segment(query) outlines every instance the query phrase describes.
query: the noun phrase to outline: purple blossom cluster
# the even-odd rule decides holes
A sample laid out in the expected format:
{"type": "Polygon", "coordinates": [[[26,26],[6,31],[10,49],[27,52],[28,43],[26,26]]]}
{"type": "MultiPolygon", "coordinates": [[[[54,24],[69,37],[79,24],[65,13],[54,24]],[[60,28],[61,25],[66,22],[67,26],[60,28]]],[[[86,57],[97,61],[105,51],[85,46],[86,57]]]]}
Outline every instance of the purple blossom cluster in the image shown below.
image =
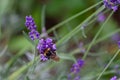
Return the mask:
{"type": "Polygon", "coordinates": [[[103,0],[103,2],[105,6],[106,7],[110,9],[113,9],[115,12],[118,8],[119,3],[120,5],[120,0],[103,0]]]}
{"type": "MultiPolygon", "coordinates": [[[[56,45],[54,44],[52,39],[50,38],[43,39],[41,38],[40,40],[40,34],[36,29],[37,27],[35,23],[33,18],[31,17],[33,16],[26,16],[26,20],[25,24],[27,28],[30,32],[29,31],[29,36],[31,39],[32,40],[38,39],[39,41],[38,45],[37,46],[37,50],[39,51],[40,55],[40,57],[41,61],[45,61],[49,59],[50,58],[44,55],[44,54],[47,49],[50,49],[51,52],[55,52],[56,50],[56,45]]],[[[45,33],[45,32],[44,31],[44,33],[45,33]]]]}
{"type": "Polygon", "coordinates": [[[75,74],[79,73],[81,68],[84,64],[84,61],[82,59],[78,59],[76,63],[72,65],[71,72],[75,73],[75,74]]]}
{"type": "Polygon", "coordinates": [[[33,16],[26,16],[26,20],[25,24],[28,30],[30,30],[29,35],[29,36],[32,40],[39,39],[40,35],[38,31],[36,30],[37,26],[36,26],[33,18],[31,17],[33,16]]]}
{"type": "MultiPolygon", "coordinates": [[[[78,59],[76,63],[72,65],[71,69],[71,73],[75,74],[76,75],[81,71],[79,70],[83,67],[84,63],[84,60],[80,59],[78,59]]],[[[80,76],[77,76],[73,79],[76,80],[80,80],[80,76]]],[[[69,80],[71,80],[71,76],[69,74],[68,79],[69,80]]]]}
{"type": "Polygon", "coordinates": [[[117,78],[118,77],[114,76],[109,80],[117,80],[117,78]]]}
{"type": "Polygon", "coordinates": [[[44,61],[48,60],[50,58],[45,56],[44,55],[44,51],[45,53],[46,49],[50,49],[52,51],[50,52],[55,52],[56,50],[56,45],[54,44],[52,39],[51,38],[48,38],[44,39],[40,39],[38,45],[37,44],[37,48],[39,52],[40,54],[41,52],[40,56],[41,54],[41,60],[44,61]]]}

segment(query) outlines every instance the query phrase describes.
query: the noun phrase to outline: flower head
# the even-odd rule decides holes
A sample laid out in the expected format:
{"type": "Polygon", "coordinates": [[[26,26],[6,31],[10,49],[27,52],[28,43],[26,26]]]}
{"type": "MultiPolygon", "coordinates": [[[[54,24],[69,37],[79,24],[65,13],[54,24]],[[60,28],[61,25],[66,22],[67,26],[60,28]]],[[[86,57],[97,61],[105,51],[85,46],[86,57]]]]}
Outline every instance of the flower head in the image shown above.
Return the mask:
{"type": "Polygon", "coordinates": [[[84,65],[84,61],[80,59],[78,59],[76,63],[72,65],[71,72],[72,72],[76,74],[76,73],[80,72],[81,67],[84,65]]]}
{"type": "Polygon", "coordinates": [[[32,40],[39,39],[40,35],[38,31],[36,30],[36,26],[34,21],[32,17],[33,16],[26,16],[26,20],[25,24],[28,30],[30,30],[29,35],[29,36],[31,39],[32,40]]]}
{"type": "Polygon", "coordinates": [[[35,30],[31,30],[29,33],[29,36],[32,40],[39,39],[40,35],[39,32],[35,30]]]}
{"type": "Polygon", "coordinates": [[[118,46],[120,49],[120,41],[118,41],[118,46]]]}
{"type": "Polygon", "coordinates": [[[114,41],[119,41],[120,40],[120,36],[117,32],[116,34],[115,34],[110,38],[114,41]]]}
{"type": "Polygon", "coordinates": [[[115,12],[118,8],[118,4],[120,4],[120,0],[103,0],[103,2],[105,6],[106,7],[110,9],[113,9],[115,12]]]}
{"type": "Polygon", "coordinates": [[[118,77],[114,76],[109,80],[117,80],[117,78],[118,77]]]}
{"type": "Polygon", "coordinates": [[[44,39],[40,39],[38,45],[37,46],[38,52],[39,50],[40,56],[42,61],[45,61],[49,59],[50,58],[44,55],[44,54],[47,49],[51,49],[49,50],[54,53],[56,50],[56,45],[54,44],[52,39],[51,38],[48,38],[44,39]]]}
{"type": "Polygon", "coordinates": [[[105,16],[102,12],[98,14],[98,16],[97,20],[100,22],[104,22],[105,20],[105,16]]]}
{"type": "Polygon", "coordinates": [[[33,16],[26,16],[26,20],[25,24],[29,31],[30,30],[34,30],[32,29],[36,30],[36,26],[33,18],[31,17],[33,16]]]}

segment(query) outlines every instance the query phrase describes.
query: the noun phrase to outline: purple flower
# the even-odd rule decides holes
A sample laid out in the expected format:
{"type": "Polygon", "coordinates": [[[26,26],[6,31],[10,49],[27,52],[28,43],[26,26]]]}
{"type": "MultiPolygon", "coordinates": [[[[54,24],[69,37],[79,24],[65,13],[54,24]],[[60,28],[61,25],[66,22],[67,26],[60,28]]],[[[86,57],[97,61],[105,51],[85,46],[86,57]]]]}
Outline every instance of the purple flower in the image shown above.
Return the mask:
{"type": "Polygon", "coordinates": [[[76,80],[80,80],[80,76],[77,76],[73,79],[76,80]]]}
{"type": "Polygon", "coordinates": [[[49,50],[54,53],[56,50],[56,45],[54,44],[52,39],[51,38],[48,38],[44,39],[40,39],[38,44],[37,47],[38,50],[40,54],[41,60],[41,61],[45,61],[49,59],[50,58],[44,55],[44,54],[47,49],[51,49],[49,50]]]}
{"type": "Polygon", "coordinates": [[[117,78],[118,77],[114,76],[109,80],[117,80],[117,78]]]}
{"type": "Polygon", "coordinates": [[[120,35],[117,33],[115,34],[110,38],[114,41],[117,41],[117,43],[120,39],[120,35]]]}
{"type": "MultiPolygon", "coordinates": [[[[56,45],[54,44],[52,39],[51,38],[43,38],[45,39],[40,38],[40,33],[36,30],[36,26],[33,18],[31,17],[33,16],[26,16],[26,20],[25,24],[27,28],[30,32],[29,33],[29,37],[33,40],[38,39],[39,41],[38,45],[37,46],[37,50],[39,51],[40,55],[40,57],[41,61],[45,61],[51,58],[57,61],[59,60],[59,57],[57,57],[55,52],[56,50],[56,45]]],[[[46,29],[44,27],[43,29],[43,34],[45,34],[45,36],[43,37],[47,37],[46,29]]]]}
{"type": "Polygon", "coordinates": [[[67,80],[71,80],[72,78],[70,74],[67,75],[67,80]]]}
{"type": "Polygon", "coordinates": [[[113,9],[115,12],[118,8],[118,4],[120,4],[120,0],[103,0],[103,2],[106,8],[113,9]]]}
{"type": "Polygon", "coordinates": [[[120,3],[120,0],[111,0],[109,1],[117,5],[118,4],[120,3]]]}
{"type": "Polygon", "coordinates": [[[105,20],[105,15],[103,13],[99,13],[98,16],[97,20],[100,22],[104,22],[105,20]]]}
{"type": "Polygon", "coordinates": [[[31,30],[29,33],[29,36],[32,40],[39,39],[40,35],[39,32],[35,30],[31,30]]]}
{"type": "Polygon", "coordinates": [[[118,41],[118,46],[120,49],[120,41],[118,41]]]}
{"type": "Polygon", "coordinates": [[[43,55],[45,54],[40,54],[40,57],[41,61],[47,61],[49,59],[43,55]]]}
{"type": "Polygon", "coordinates": [[[36,30],[36,26],[34,21],[32,17],[33,16],[26,16],[26,20],[25,24],[28,30],[30,30],[29,35],[29,36],[31,39],[32,40],[39,39],[40,35],[40,33],[36,30]]]}
{"type": "Polygon", "coordinates": [[[80,72],[81,67],[84,65],[84,61],[80,59],[78,59],[76,63],[72,65],[71,72],[72,72],[76,74],[76,73],[80,72]]]}
{"type": "Polygon", "coordinates": [[[32,17],[33,16],[26,16],[26,20],[25,24],[29,31],[30,30],[34,30],[32,29],[36,30],[36,26],[34,21],[32,17]]]}

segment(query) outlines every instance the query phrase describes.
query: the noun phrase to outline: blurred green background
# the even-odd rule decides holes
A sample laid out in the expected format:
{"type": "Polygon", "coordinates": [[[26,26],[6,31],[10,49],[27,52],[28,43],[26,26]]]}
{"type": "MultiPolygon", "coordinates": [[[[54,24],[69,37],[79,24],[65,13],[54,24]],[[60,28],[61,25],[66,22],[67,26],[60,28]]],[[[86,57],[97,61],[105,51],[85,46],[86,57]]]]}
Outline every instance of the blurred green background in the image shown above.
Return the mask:
{"type": "MultiPolygon", "coordinates": [[[[29,61],[28,55],[34,51],[34,47],[25,37],[22,32],[24,31],[27,33],[28,31],[24,25],[25,21],[25,17],[28,15],[32,15],[34,19],[37,26],[39,32],[41,33],[42,27],[43,27],[41,21],[42,16],[41,15],[43,6],[46,5],[45,16],[45,26],[47,30],[51,29],[53,26],[70,17],[71,16],[75,15],[76,13],[80,12],[89,7],[95,4],[101,0],[0,0],[0,80],[2,80],[7,77],[10,77],[12,73],[16,71],[21,67],[27,64],[29,61]]],[[[118,49],[117,44],[117,42],[119,38],[119,33],[116,34],[118,34],[117,41],[116,38],[112,39],[112,36],[104,40],[104,36],[109,34],[113,32],[119,28],[120,15],[119,14],[120,10],[117,10],[107,24],[105,26],[107,27],[105,27],[100,35],[99,39],[103,38],[104,41],[93,47],[90,51],[90,53],[101,53],[99,57],[97,56],[93,56],[88,58],[86,62],[86,67],[82,71],[83,80],[93,80],[94,78],[94,74],[98,71],[102,70],[104,64],[105,66],[110,59],[112,54],[118,49]],[[90,72],[92,68],[95,66],[95,72],[90,72]],[[91,73],[86,74],[86,72],[89,72],[91,73]]],[[[68,56],[68,61],[63,58],[62,61],[57,63],[47,62],[45,64],[43,63],[39,66],[37,61],[37,68],[34,72],[35,73],[28,73],[31,72],[31,67],[29,67],[28,72],[26,68],[25,70],[26,75],[19,75],[19,80],[55,80],[59,78],[58,80],[66,80],[66,74],[69,73],[69,70],[71,66],[74,62],[73,61],[69,61],[69,57],[68,56]],[[68,65],[65,64],[67,63],[68,65]],[[38,71],[41,70],[43,71],[38,71]]],[[[67,59],[66,55],[67,54],[68,54],[72,51],[77,49],[77,52],[74,54],[75,58],[79,58],[84,54],[78,54],[80,53],[78,50],[79,49],[77,44],[81,42],[82,42],[86,45],[89,44],[92,39],[100,27],[102,23],[95,21],[95,22],[87,26],[86,32],[87,38],[84,38],[84,37],[81,32],[77,34],[69,41],[61,46],[58,47],[58,52],[62,54],[66,53],[64,58],[67,59]]],[[[99,8],[99,6],[98,6],[93,9],[62,26],[56,30],[56,32],[58,39],[56,38],[55,40],[56,42],[63,37],[85,19],[99,8]]],[[[48,34],[52,37],[56,37],[54,32],[52,32],[48,34]]],[[[110,75],[105,76],[105,79],[100,79],[103,80],[108,80],[110,75]]],[[[105,14],[106,18],[108,16],[109,12],[105,14]]],[[[110,69],[113,68],[113,64],[110,68],[110,69]]],[[[116,62],[119,63],[119,60],[116,62]]],[[[19,73],[22,74],[22,72],[19,73]]]]}

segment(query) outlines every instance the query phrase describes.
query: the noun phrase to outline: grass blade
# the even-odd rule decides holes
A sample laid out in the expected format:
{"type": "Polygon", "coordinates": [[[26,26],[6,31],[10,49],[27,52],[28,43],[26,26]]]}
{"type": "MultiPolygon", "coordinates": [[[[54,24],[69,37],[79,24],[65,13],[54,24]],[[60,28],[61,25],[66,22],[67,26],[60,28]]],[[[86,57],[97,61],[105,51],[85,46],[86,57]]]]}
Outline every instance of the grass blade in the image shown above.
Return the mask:
{"type": "Polygon", "coordinates": [[[102,1],[98,2],[97,4],[95,4],[92,6],[86,9],[81,12],[78,13],[73,16],[72,16],[65,20],[54,26],[50,29],[47,31],[49,33],[54,30],[58,28],[66,23],[67,23],[72,20],[85,13],[93,8],[94,8],[103,2],[104,1],[102,1]]]}

